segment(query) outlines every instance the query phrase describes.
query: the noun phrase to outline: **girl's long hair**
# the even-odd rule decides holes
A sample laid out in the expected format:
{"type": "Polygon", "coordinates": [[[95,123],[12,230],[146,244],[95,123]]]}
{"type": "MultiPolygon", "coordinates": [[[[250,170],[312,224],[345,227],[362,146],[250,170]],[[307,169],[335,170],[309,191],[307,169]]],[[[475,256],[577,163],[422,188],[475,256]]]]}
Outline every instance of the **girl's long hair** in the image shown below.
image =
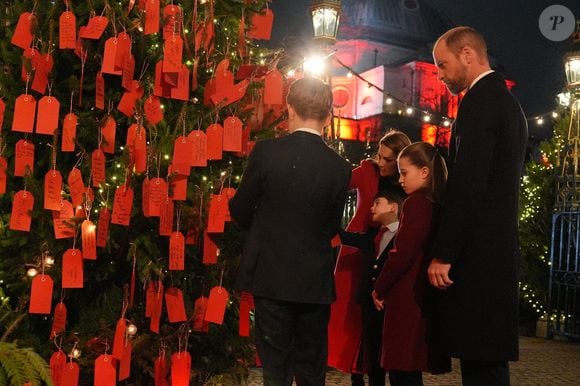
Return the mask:
{"type": "Polygon", "coordinates": [[[429,168],[429,177],[427,193],[434,202],[442,205],[447,177],[447,168],[444,159],[435,146],[427,142],[415,142],[404,148],[398,155],[398,159],[404,157],[408,159],[411,164],[420,168],[425,167],[429,168]]]}

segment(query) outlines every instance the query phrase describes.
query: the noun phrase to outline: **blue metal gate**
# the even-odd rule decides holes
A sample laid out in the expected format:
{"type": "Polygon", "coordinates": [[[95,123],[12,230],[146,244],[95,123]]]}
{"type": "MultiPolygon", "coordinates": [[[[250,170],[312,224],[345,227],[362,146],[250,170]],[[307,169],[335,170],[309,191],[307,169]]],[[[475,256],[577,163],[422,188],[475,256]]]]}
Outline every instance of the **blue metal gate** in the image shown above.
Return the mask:
{"type": "Polygon", "coordinates": [[[550,303],[550,313],[548,323],[550,335],[560,335],[575,338],[580,338],[580,238],[580,211],[558,212],[553,215],[553,226],[552,231],[550,289],[549,299],[550,303]]]}

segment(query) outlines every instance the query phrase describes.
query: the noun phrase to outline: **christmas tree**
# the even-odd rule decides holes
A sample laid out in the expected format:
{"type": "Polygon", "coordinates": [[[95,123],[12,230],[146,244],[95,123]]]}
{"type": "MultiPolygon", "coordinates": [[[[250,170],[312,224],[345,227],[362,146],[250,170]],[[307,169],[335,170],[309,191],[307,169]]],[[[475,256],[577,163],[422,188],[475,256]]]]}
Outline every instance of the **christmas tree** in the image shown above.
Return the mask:
{"type": "MultiPolygon", "coordinates": [[[[3,2],[0,45],[3,62],[0,74],[0,287],[4,314],[0,322],[3,338],[33,349],[49,362],[54,384],[61,384],[63,377],[79,377],[79,384],[114,384],[116,380],[139,384],[201,384],[223,373],[240,381],[255,356],[249,336],[251,296],[231,293],[243,237],[228,219],[227,204],[242,173],[244,160],[257,137],[271,134],[281,117],[284,80],[276,68],[278,51],[261,49],[252,39],[268,39],[274,17],[265,0],[119,1],[64,1],[3,2]]],[[[33,385],[43,381],[41,377],[30,375],[33,385]]]]}

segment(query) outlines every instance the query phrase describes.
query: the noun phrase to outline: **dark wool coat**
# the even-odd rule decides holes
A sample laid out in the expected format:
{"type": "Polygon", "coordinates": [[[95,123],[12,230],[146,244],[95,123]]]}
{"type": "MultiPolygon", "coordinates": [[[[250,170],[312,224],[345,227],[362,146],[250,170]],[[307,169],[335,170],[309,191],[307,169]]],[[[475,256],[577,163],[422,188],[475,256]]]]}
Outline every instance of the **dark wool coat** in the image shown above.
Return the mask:
{"type": "Polygon", "coordinates": [[[286,137],[258,142],[251,154],[239,188],[229,204],[231,216],[240,226],[249,230],[236,281],[236,288],[259,296],[277,300],[305,303],[330,304],[335,298],[333,274],[334,258],[331,240],[339,231],[351,170],[350,165],[323,142],[320,136],[305,132],[297,131],[286,137]]]}
{"type": "Polygon", "coordinates": [[[518,196],[527,138],[527,122],[519,104],[507,88],[504,79],[494,71],[482,78],[464,95],[452,131],[448,164],[449,172],[445,201],[432,256],[452,264],[450,275],[455,284],[440,293],[438,319],[441,342],[453,357],[478,360],[518,360],[518,264],[519,252],[518,229],[518,196]]]}

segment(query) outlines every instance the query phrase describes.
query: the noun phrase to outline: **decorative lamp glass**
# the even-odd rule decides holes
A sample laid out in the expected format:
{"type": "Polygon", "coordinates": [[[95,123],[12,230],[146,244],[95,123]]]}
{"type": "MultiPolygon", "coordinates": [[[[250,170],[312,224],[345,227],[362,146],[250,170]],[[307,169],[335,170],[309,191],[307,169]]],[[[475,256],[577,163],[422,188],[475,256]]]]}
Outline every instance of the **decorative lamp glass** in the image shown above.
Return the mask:
{"type": "Polygon", "coordinates": [[[312,18],[314,33],[314,39],[318,39],[332,43],[336,40],[339,23],[341,4],[341,0],[313,0],[310,7],[312,18]]]}
{"type": "Polygon", "coordinates": [[[577,27],[575,32],[572,36],[573,40],[573,50],[567,53],[564,57],[565,75],[566,75],[567,83],[568,88],[580,88],[580,22],[578,22],[577,27]]]}

